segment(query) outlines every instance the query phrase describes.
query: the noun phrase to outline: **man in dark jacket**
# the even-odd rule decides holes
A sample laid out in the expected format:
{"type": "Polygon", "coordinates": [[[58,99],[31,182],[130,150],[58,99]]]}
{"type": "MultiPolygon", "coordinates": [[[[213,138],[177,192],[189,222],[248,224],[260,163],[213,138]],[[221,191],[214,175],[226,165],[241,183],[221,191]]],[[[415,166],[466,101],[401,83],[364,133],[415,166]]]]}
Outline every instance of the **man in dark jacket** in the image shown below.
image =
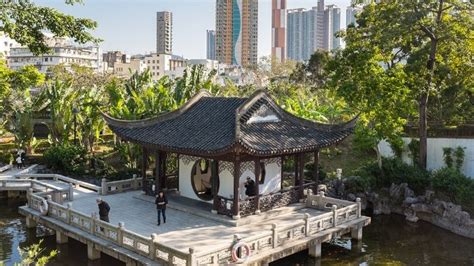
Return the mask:
{"type": "Polygon", "coordinates": [[[108,216],[110,211],[110,207],[109,204],[100,198],[99,197],[96,201],[98,205],[99,210],[99,214],[100,220],[108,222],[110,222],[108,216]]]}
{"type": "Polygon", "coordinates": [[[247,177],[247,179],[245,183],[245,193],[248,197],[255,196],[256,194],[256,184],[254,180],[253,180],[249,177],[247,177]]]}
{"type": "Polygon", "coordinates": [[[163,191],[160,191],[156,197],[155,203],[157,208],[158,225],[162,224],[161,223],[161,215],[163,216],[163,220],[165,224],[166,222],[166,206],[168,203],[168,201],[163,191]]]}

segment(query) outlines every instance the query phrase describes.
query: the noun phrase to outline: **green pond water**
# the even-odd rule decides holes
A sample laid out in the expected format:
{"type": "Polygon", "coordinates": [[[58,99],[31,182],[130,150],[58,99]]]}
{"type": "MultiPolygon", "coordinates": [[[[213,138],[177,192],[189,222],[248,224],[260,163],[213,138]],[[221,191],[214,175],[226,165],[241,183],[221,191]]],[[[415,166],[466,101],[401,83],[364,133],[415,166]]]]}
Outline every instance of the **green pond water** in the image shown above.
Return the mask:
{"type": "MultiPolygon", "coordinates": [[[[273,263],[271,265],[405,265],[474,265],[474,240],[461,237],[424,222],[413,224],[405,222],[404,217],[396,215],[386,215],[372,218],[372,224],[364,229],[363,242],[353,243],[348,238],[336,239],[330,244],[324,244],[322,248],[322,259],[315,260],[307,256],[307,250],[273,263]]],[[[43,239],[45,250],[58,249],[60,254],[48,265],[102,265],[124,265],[123,263],[103,254],[100,260],[88,262],[86,245],[71,239],[68,244],[60,245],[55,244],[55,236],[47,229],[40,226],[35,229],[26,229],[24,219],[17,211],[18,206],[24,205],[24,201],[0,200],[0,262],[10,265],[19,260],[18,247],[24,247],[43,239]]]]}

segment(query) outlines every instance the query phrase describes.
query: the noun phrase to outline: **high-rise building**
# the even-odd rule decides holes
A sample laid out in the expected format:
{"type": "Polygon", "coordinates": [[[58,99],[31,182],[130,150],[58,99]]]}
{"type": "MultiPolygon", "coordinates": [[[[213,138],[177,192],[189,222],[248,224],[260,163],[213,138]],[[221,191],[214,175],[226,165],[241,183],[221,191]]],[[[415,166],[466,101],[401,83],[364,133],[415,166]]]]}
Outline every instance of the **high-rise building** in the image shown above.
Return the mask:
{"type": "Polygon", "coordinates": [[[286,0],[272,0],[272,58],[279,62],[283,62],[286,58],[286,40],[287,36],[286,34],[287,14],[286,9],[287,5],[286,0]]]}
{"type": "Polygon", "coordinates": [[[4,33],[0,31],[0,59],[6,59],[9,55],[11,47],[12,48],[19,46],[19,44],[4,33]]]}
{"type": "Polygon", "coordinates": [[[103,63],[109,68],[114,69],[115,62],[116,63],[129,63],[130,61],[130,55],[128,55],[120,51],[109,51],[104,53],[103,52],[102,59],[103,63]]]}
{"type": "Polygon", "coordinates": [[[356,25],[356,15],[360,13],[362,10],[362,6],[348,6],[346,10],[346,27],[352,24],[356,25]]]}
{"type": "Polygon", "coordinates": [[[304,61],[309,60],[312,54],[319,49],[323,49],[324,25],[324,0],[319,2],[317,6],[309,10],[303,9],[294,9],[288,11],[287,36],[287,50],[288,58],[298,61],[304,61]],[[321,2],[323,6],[321,9],[320,5],[321,2]]]}
{"type": "Polygon", "coordinates": [[[172,13],[167,11],[157,12],[157,22],[156,51],[159,54],[172,54],[172,13]]]}
{"type": "Polygon", "coordinates": [[[257,64],[258,42],[258,0],[216,0],[216,58],[219,62],[231,65],[248,66],[257,64]]]}
{"type": "Polygon", "coordinates": [[[323,45],[326,50],[330,51],[338,48],[341,46],[341,42],[340,38],[336,37],[335,34],[341,29],[340,20],[341,19],[340,8],[338,8],[334,5],[330,5],[325,8],[324,15],[324,39],[323,37],[324,42],[323,45]]]}
{"type": "Polygon", "coordinates": [[[210,60],[216,60],[216,32],[213,30],[207,30],[206,36],[207,44],[207,56],[206,58],[210,60]]]}

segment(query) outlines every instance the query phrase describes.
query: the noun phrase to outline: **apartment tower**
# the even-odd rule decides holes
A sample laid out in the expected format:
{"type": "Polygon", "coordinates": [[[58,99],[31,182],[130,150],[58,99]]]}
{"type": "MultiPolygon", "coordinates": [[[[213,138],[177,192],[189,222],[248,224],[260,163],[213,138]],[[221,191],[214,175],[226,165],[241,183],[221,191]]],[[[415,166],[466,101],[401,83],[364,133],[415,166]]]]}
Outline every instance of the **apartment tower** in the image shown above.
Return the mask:
{"type": "Polygon", "coordinates": [[[172,13],[167,11],[157,12],[157,25],[156,52],[159,54],[172,54],[172,13]]]}
{"type": "Polygon", "coordinates": [[[258,0],[216,0],[216,57],[219,62],[231,65],[235,65],[247,67],[257,64],[258,43],[258,0]]]}
{"type": "Polygon", "coordinates": [[[324,26],[324,49],[329,51],[340,48],[341,44],[341,39],[334,35],[341,29],[340,21],[341,19],[340,8],[338,8],[334,5],[328,5],[324,12],[324,21],[325,19],[324,26]]]}
{"type": "Polygon", "coordinates": [[[286,58],[286,31],[287,15],[286,6],[287,8],[286,0],[272,0],[272,58],[279,62],[283,62],[286,58]]]}
{"type": "Polygon", "coordinates": [[[206,35],[207,51],[206,55],[207,54],[206,58],[210,60],[216,60],[216,32],[213,30],[207,30],[206,35]]]}

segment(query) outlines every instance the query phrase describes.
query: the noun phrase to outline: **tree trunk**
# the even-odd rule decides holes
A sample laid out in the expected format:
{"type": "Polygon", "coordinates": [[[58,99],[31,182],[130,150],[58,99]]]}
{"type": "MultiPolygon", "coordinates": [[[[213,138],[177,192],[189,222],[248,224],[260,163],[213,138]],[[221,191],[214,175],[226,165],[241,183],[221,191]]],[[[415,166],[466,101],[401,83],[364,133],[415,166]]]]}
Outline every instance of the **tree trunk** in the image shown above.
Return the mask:
{"type": "MultiPolygon", "coordinates": [[[[420,96],[419,103],[419,132],[420,142],[419,165],[425,170],[427,166],[427,105],[433,77],[438,43],[438,37],[436,36],[436,32],[430,31],[425,28],[424,30],[428,35],[430,39],[430,51],[429,58],[427,63],[427,67],[428,73],[426,79],[427,81],[425,90],[423,90],[420,96]]],[[[444,0],[440,0],[436,16],[436,25],[438,26],[441,22],[441,16],[442,18],[444,0]]]]}

